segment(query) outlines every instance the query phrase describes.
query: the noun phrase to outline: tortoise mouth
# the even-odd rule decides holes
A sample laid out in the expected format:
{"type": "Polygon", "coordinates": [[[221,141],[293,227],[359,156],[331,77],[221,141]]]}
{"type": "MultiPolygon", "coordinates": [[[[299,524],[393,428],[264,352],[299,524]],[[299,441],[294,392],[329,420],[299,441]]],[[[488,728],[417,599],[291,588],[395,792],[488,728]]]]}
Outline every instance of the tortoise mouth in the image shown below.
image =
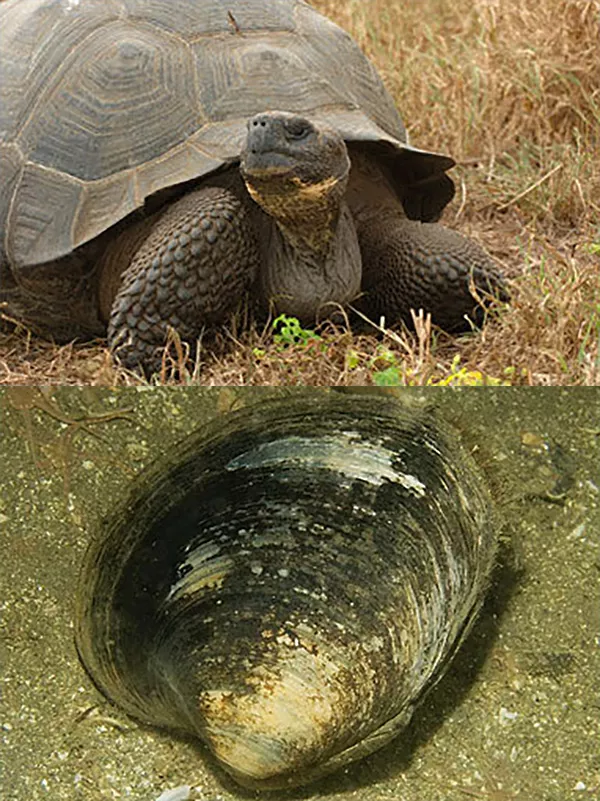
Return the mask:
{"type": "Polygon", "coordinates": [[[252,178],[252,177],[264,179],[275,178],[285,178],[294,174],[297,166],[297,159],[288,153],[283,152],[279,150],[261,151],[246,151],[242,156],[240,167],[242,177],[247,178],[252,178]]]}

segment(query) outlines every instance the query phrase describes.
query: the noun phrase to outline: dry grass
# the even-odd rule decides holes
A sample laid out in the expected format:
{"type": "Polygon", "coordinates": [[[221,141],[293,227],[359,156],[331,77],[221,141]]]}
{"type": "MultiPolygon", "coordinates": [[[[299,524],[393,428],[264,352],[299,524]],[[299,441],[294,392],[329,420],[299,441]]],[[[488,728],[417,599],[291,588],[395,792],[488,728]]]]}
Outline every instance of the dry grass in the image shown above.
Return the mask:
{"type": "MultiPolygon", "coordinates": [[[[402,331],[361,335],[329,327],[321,340],[286,348],[262,331],[251,330],[239,337],[225,335],[182,365],[185,354],[174,352],[182,374],[175,379],[167,361],[161,380],[210,384],[312,384],[369,383],[378,372],[404,383],[436,383],[451,376],[478,384],[491,377],[519,384],[600,384],[600,4],[597,0],[420,0],[313,0],[313,4],[348,30],[377,65],[408,124],[413,143],[452,154],[460,164],[454,172],[458,196],[446,213],[445,222],[480,240],[498,260],[511,280],[512,303],[494,314],[482,332],[453,339],[418,326],[416,335],[402,331]]],[[[136,383],[139,379],[113,367],[102,345],[57,347],[41,342],[20,329],[0,338],[0,383],[136,383]]]]}

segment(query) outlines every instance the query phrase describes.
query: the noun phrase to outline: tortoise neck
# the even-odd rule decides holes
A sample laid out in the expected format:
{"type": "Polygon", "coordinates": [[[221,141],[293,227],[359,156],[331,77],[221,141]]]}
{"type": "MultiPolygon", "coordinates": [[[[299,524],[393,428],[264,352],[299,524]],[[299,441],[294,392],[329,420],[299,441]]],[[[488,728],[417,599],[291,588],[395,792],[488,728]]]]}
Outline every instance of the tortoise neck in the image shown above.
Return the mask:
{"type": "Polygon", "coordinates": [[[325,257],[331,246],[338,227],[341,208],[348,178],[347,174],[341,177],[330,176],[317,183],[305,183],[297,176],[285,181],[262,180],[253,178],[251,182],[246,179],[246,185],[250,195],[274,221],[284,238],[290,246],[300,251],[312,252],[316,257],[325,257]]]}
{"type": "Polygon", "coordinates": [[[357,297],[360,291],[362,264],[354,222],[347,204],[343,201],[335,215],[328,216],[327,209],[323,210],[321,218],[312,224],[292,225],[280,218],[270,222],[270,234],[263,241],[262,296],[271,309],[278,313],[296,317],[304,323],[313,323],[318,319],[330,316],[335,307],[345,306],[357,297]]]}

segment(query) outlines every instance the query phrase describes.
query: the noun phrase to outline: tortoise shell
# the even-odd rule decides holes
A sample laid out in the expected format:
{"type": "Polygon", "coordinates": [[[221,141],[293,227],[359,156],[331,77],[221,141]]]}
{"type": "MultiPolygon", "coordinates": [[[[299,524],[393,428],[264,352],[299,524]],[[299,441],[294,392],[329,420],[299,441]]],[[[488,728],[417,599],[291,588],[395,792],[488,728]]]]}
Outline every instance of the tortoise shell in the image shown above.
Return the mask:
{"type": "Polygon", "coordinates": [[[377,72],[348,34],[301,0],[71,0],[9,0],[0,5],[0,26],[3,32],[0,65],[0,259],[20,268],[58,259],[101,234],[144,204],[157,191],[204,176],[239,160],[248,118],[264,110],[288,110],[334,126],[347,141],[372,142],[393,164],[393,173],[409,217],[432,219],[453,195],[453,184],[444,171],[453,165],[453,159],[408,147],[405,127],[377,72]]]}

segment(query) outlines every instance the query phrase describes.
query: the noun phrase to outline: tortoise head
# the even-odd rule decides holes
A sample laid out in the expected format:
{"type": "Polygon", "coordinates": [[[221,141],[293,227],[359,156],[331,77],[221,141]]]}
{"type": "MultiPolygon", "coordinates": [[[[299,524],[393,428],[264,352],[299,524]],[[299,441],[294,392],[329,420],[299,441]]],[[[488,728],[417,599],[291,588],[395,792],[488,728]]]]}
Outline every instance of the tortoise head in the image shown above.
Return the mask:
{"type": "Polygon", "coordinates": [[[241,156],[241,173],[251,196],[268,213],[285,221],[290,219],[309,218],[326,210],[330,212],[338,208],[346,187],[350,166],[350,161],[344,140],[336,130],[324,125],[318,126],[303,116],[285,112],[271,111],[254,116],[249,120],[246,144],[241,156]]]}

